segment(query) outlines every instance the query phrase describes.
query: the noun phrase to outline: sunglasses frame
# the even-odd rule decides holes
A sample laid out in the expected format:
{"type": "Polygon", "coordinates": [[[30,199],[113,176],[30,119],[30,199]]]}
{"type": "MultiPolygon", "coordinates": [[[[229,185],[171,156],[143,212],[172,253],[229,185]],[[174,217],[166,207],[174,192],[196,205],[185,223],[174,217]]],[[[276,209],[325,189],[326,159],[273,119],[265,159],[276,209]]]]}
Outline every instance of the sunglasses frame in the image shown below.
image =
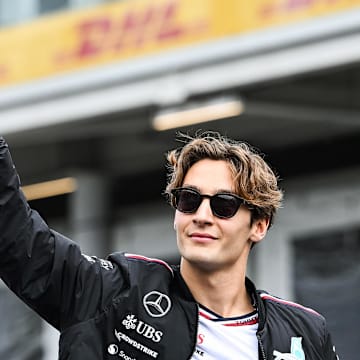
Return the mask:
{"type": "Polygon", "coordinates": [[[191,214],[196,212],[202,203],[203,199],[205,198],[209,199],[210,203],[210,207],[212,212],[214,216],[224,219],[228,219],[234,216],[240,207],[241,205],[245,205],[246,201],[236,194],[228,192],[220,192],[213,195],[201,194],[198,190],[188,187],[180,187],[170,190],[173,197],[172,202],[173,207],[182,213],[191,214]],[[225,216],[218,214],[216,210],[213,206],[213,199],[222,195],[230,196],[236,200],[237,207],[233,214],[229,216],[225,216]],[[201,200],[195,208],[189,211],[185,211],[178,208],[177,193],[182,191],[188,191],[191,193],[198,195],[201,200]]]}

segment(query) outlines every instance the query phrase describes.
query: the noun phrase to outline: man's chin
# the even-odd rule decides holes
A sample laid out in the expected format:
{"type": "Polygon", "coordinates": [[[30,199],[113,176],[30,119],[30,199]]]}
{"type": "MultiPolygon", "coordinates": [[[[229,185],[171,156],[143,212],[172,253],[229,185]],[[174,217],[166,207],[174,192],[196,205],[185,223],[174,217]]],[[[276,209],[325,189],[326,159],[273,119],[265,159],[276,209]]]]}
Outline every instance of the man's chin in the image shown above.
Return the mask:
{"type": "Polygon", "coordinates": [[[207,271],[205,272],[214,271],[218,269],[220,264],[212,257],[207,254],[207,255],[202,254],[196,255],[198,254],[193,254],[190,256],[183,256],[183,262],[186,262],[188,267],[202,271],[207,271]]]}

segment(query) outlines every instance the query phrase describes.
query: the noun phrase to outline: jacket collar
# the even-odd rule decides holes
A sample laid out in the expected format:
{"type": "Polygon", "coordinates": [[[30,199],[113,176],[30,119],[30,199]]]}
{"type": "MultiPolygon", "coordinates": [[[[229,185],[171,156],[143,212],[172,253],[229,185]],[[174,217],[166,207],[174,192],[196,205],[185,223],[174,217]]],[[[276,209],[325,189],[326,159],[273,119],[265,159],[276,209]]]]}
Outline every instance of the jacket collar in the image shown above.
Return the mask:
{"type": "MultiPolygon", "coordinates": [[[[258,328],[258,332],[262,331],[264,327],[265,323],[265,319],[266,313],[264,303],[259,294],[261,292],[256,289],[255,285],[247,276],[245,279],[245,284],[247,291],[251,298],[254,306],[258,313],[259,324],[258,328]]],[[[191,292],[180,273],[180,267],[181,266],[177,265],[172,267],[174,271],[174,288],[173,290],[186,300],[192,302],[196,302],[191,292]]]]}
{"type": "Polygon", "coordinates": [[[187,301],[196,302],[190,290],[184,280],[180,272],[180,267],[181,266],[177,265],[176,266],[172,266],[174,273],[174,287],[173,291],[178,294],[187,301]]]}
{"type": "Polygon", "coordinates": [[[258,327],[258,332],[261,332],[264,328],[265,325],[266,311],[263,300],[261,299],[260,295],[260,291],[256,289],[255,285],[247,276],[245,279],[245,285],[248,292],[252,300],[253,304],[256,309],[258,313],[259,324],[258,327]]]}

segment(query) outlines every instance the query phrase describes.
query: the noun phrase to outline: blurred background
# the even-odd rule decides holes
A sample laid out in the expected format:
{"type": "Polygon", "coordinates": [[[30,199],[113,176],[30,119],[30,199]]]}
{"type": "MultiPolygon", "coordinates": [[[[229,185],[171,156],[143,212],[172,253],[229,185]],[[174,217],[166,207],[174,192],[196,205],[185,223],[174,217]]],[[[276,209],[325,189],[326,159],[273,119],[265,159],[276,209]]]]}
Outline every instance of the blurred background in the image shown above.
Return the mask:
{"type": "MultiPolygon", "coordinates": [[[[84,253],[104,257],[114,251],[127,251],[160,258],[176,265],[178,257],[172,224],[173,211],[162,196],[166,181],[165,152],[181,145],[173,140],[177,131],[191,132],[201,129],[220,131],[228,136],[251,143],[265,153],[265,158],[278,173],[285,193],[285,203],[265,241],[253,250],[249,266],[249,275],[257,285],[277,295],[312,307],[325,315],[341,359],[356,359],[358,354],[360,287],[360,0],[195,0],[125,0],[121,1],[89,0],[0,0],[0,133],[8,140],[27,197],[32,207],[38,210],[51,227],[79,242],[84,253]]],[[[10,360],[57,360],[58,333],[30,311],[1,282],[0,287],[0,358],[10,360]]]]}

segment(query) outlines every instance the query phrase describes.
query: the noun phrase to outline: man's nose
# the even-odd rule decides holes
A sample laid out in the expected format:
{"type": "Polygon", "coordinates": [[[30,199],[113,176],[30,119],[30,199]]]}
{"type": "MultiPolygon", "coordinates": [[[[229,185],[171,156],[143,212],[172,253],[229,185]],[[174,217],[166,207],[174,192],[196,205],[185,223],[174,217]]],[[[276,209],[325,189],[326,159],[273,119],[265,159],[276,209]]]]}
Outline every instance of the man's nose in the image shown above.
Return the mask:
{"type": "Polygon", "coordinates": [[[203,198],[201,203],[197,210],[194,214],[194,221],[195,221],[203,223],[207,223],[212,222],[213,218],[213,215],[210,204],[210,199],[206,198],[203,198]]]}

